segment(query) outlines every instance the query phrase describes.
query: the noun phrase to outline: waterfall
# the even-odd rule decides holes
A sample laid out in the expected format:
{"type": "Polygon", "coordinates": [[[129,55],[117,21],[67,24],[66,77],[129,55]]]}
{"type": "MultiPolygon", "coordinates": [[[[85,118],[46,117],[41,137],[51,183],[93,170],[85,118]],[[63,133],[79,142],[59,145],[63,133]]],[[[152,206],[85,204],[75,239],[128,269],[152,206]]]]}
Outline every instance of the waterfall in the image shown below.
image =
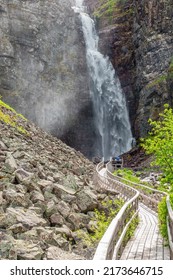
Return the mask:
{"type": "Polygon", "coordinates": [[[81,20],[83,33],[86,46],[86,56],[88,69],[90,80],[90,94],[93,102],[94,118],[96,130],[96,134],[98,139],[98,155],[102,157],[106,160],[113,156],[119,155],[130,150],[131,146],[132,137],[130,124],[127,110],[125,97],[122,91],[119,79],[108,57],[103,56],[98,49],[98,38],[94,22],[87,13],[86,7],[83,6],[83,0],[76,0],[76,6],[73,8],[75,12],[79,14],[81,20]]]}

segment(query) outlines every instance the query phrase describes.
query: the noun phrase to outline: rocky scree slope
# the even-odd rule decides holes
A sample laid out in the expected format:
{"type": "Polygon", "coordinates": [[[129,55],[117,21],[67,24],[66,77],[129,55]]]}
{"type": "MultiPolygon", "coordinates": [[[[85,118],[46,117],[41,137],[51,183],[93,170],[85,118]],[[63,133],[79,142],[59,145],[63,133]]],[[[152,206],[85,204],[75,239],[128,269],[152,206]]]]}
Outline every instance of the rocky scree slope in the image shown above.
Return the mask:
{"type": "Polygon", "coordinates": [[[94,212],[95,208],[101,208],[101,202],[108,199],[114,199],[115,195],[109,195],[98,192],[92,182],[93,172],[94,168],[93,164],[80,153],[69,147],[59,140],[51,136],[28,121],[0,101],[0,259],[30,259],[34,260],[39,259],[81,259],[85,258],[90,259],[94,251],[89,248],[82,238],[83,234],[87,234],[92,231],[94,212]]]}

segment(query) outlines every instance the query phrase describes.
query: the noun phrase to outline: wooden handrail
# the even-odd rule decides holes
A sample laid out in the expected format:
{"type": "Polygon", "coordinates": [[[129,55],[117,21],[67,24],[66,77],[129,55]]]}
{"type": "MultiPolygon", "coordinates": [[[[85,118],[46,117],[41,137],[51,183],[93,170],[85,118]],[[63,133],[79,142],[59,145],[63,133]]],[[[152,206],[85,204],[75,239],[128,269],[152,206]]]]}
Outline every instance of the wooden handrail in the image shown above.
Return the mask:
{"type": "Polygon", "coordinates": [[[116,175],[111,174],[114,170],[112,165],[110,161],[106,166],[107,174],[108,177],[113,178],[123,183],[126,183],[127,185],[139,190],[140,194],[140,198],[141,202],[150,208],[152,208],[156,213],[158,208],[158,203],[160,202],[163,197],[167,195],[167,193],[162,191],[157,190],[142,184],[135,183],[133,182],[116,175]]]}
{"type": "Polygon", "coordinates": [[[164,196],[165,198],[166,196],[167,210],[168,210],[167,225],[168,236],[169,244],[171,255],[171,259],[173,259],[173,210],[171,206],[170,199],[169,195],[165,192],[153,189],[153,188],[140,184],[135,183],[116,175],[111,174],[114,170],[112,164],[111,166],[111,162],[110,162],[106,165],[107,175],[108,177],[113,178],[121,182],[125,182],[129,185],[139,190],[140,194],[140,199],[142,202],[144,204],[150,208],[156,211],[158,210],[158,204],[164,196]],[[150,193],[147,192],[149,191],[150,193]]]}
{"type": "Polygon", "coordinates": [[[121,252],[124,237],[129,225],[138,214],[138,201],[139,193],[136,189],[132,188],[121,182],[115,180],[99,173],[104,167],[104,163],[102,162],[97,165],[96,170],[96,178],[98,186],[101,188],[109,190],[114,191],[119,194],[119,196],[124,198],[126,201],[122,208],[120,210],[115,218],[114,218],[100,241],[93,259],[106,260],[114,258],[118,258],[120,250],[121,252]],[[128,221],[128,227],[127,224],[127,219],[128,221]]]}
{"type": "Polygon", "coordinates": [[[170,203],[170,199],[169,195],[165,192],[159,191],[144,185],[135,183],[112,174],[113,170],[112,166],[110,161],[106,166],[106,173],[102,175],[100,172],[106,165],[102,162],[97,165],[96,170],[95,177],[97,185],[101,188],[109,190],[114,191],[121,197],[126,201],[122,208],[120,210],[117,215],[112,221],[107,230],[100,241],[93,259],[101,260],[112,259],[118,259],[121,251],[124,237],[130,224],[137,215],[138,213],[138,198],[140,198],[144,204],[156,211],[158,204],[164,196],[167,196],[166,200],[167,206],[168,211],[167,224],[169,243],[171,255],[171,259],[173,259],[173,211],[170,203]],[[129,216],[130,213],[133,213],[133,215],[129,216]]]}
{"type": "Polygon", "coordinates": [[[167,205],[168,215],[167,219],[167,223],[168,237],[170,249],[171,257],[172,260],[173,258],[173,210],[171,206],[170,199],[169,195],[167,195],[166,201],[167,205]]]}

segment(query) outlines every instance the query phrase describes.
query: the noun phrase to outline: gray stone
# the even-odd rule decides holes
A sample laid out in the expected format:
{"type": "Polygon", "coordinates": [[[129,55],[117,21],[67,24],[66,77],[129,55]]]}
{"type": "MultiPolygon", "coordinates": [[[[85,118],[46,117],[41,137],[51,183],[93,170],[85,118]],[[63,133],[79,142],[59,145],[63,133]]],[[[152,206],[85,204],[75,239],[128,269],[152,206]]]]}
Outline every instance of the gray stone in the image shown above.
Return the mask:
{"type": "Polygon", "coordinates": [[[17,260],[17,253],[14,246],[15,239],[13,237],[6,234],[0,231],[0,241],[1,239],[0,246],[0,259],[2,260],[6,259],[17,260]]]}
{"type": "Polygon", "coordinates": [[[24,183],[28,180],[32,179],[34,175],[33,173],[28,172],[25,170],[21,168],[21,169],[16,170],[15,175],[16,179],[18,183],[24,183]]]}
{"type": "Polygon", "coordinates": [[[22,223],[18,223],[18,224],[13,225],[7,228],[9,229],[6,230],[11,231],[12,231],[13,234],[18,234],[19,233],[26,232],[28,230],[22,223]]]}
{"type": "Polygon", "coordinates": [[[5,199],[8,202],[6,203],[10,203],[11,207],[12,205],[14,206],[18,206],[27,207],[31,204],[29,200],[29,195],[27,195],[17,192],[13,189],[8,189],[3,191],[3,195],[5,199]]]}
{"type": "Polygon", "coordinates": [[[14,158],[11,153],[8,152],[7,155],[5,162],[5,166],[12,172],[14,172],[17,168],[17,164],[14,158]]]}
{"type": "Polygon", "coordinates": [[[6,149],[7,151],[7,146],[0,140],[0,149],[5,151],[6,149]]]}
{"type": "Polygon", "coordinates": [[[43,256],[44,253],[40,246],[36,242],[34,245],[34,243],[30,241],[20,240],[16,240],[15,242],[15,246],[14,246],[17,253],[17,258],[20,260],[41,260],[43,256]]]}
{"type": "Polygon", "coordinates": [[[89,219],[86,215],[84,218],[83,214],[77,213],[72,213],[68,216],[67,221],[71,224],[71,228],[73,231],[84,227],[89,221],[89,219]]]}
{"type": "Polygon", "coordinates": [[[60,213],[56,212],[58,213],[56,213],[52,215],[51,214],[50,220],[52,225],[57,226],[62,226],[65,222],[64,218],[62,217],[60,213]]]}
{"type": "Polygon", "coordinates": [[[37,191],[33,191],[31,197],[32,202],[35,203],[39,201],[44,202],[45,199],[44,198],[43,194],[41,192],[37,191]]]}
{"type": "Polygon", "coordinates": [[[61,249],[55,246],[50,246],[47,250],[46,255],[46,259],[51,260],[80,260],[84,259],[84,258],[73,253],[65,252],[61,249]]]}
{"type": "Polygon", "coordinates": [[[94,193],[89,190],[83,190],[76,194],[77,201],[76,202],[79,207],[80,208],[82,212],[92,211],[93,210],[97,207],[98,203],[97,201],[97,197],[94,193]]]}
{"type": "Polygon", "coordinates": [[[21,207],[12,208],[8,207],[6,211],[6,215],[7,223],[9,226],[17,223],[22,223],[25,227],[30,228],[34,227],[35,226],[46,226],[47,224],[46,220],[45,220],[38,214],[33,210],[29,209],[25,209],[21,207]]]}
{"type": "Polygon", "coordinates": [[[49,187],[53,186],[52,185],[52,181],[48,180],[39,180],[37,183],[40,188],[43,189],[49,187]]]}
{"type": "Polygon", "coordinates": [[[77,192],[75,190],[59,184],[54,184],[54,193],[55,193],[57,197],[61,198],[63,194],[64,195],[73,195],[77,192]]]}
{"type": "Polygon", "coordinates": [[[65,218],[68,216],[71,210],[67,203],[66,203],[62,201],[60,201],[57,206],[57,208],[61,215],[65,218]]]}

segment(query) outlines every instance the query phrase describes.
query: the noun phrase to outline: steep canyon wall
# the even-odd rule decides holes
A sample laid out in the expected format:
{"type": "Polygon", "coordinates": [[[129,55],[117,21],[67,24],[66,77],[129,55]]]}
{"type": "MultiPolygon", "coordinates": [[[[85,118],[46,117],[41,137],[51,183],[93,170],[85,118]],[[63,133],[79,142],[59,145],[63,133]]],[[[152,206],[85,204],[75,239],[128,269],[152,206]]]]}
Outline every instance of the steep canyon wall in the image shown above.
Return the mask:
{"type": "MultiPolygon", "coordinates": [[[[100,47],[104,53],[110,57],[115,68],[118,73],[124,92],[126,95],[127,104],[131,121],[133,133],[136,137],[145,136],[149,129],[148,118],[157,118],[159,113],[163,108],[163,103],[170,103],[172,106],[172,67],[171,63],[173,54],[173,2],[170,0],[132,0],[116,1],[116,5],[108,14],[105,9],[100,9],[102,1],[84,0],[89,5],[91,13],[96,17],[100,38],[100,47]]],[[[109,2],[105,0],[104,3],[109,2]]]]}
{"type": "Polygon", "coordinates": [[[86,66],[85,48],[80,21],[71,8],[74,4],[74,0],[37,0],[33,1],[29,0],[22,1],[16,0],[0,0],[0,94],[5,102],[9,103],[19,112],[37,124],[42,128],[63,139],[69,144],[77,149],[80,149],[84,154],[89,155],[89,146],[92,150],[94,135],[94,131],[92,125],[92,109],[87,82],[88,76],[86,66]],[[81,144],[85,141],[85,145],[81,144]]]}
{"type": "MultiPolygon", "coordinates": [[[[50,0],[7,0],[0,0],[0,94],[3,99],[28,118],[54,135],[61,138],[68,144],[81,151],[91,159],[95,149],[95,135],[93,119],[93,111],[89,92],[84,40],[80,20],[71,8],[74,4],[74,0],[52,0],[50,5],[50,0]]],[[[163,107],[164,102],[172,104],[173,84],[173,61],[171,64],[173,53],[173,0],[128,0],[116,1],[115,7],[111,13],[99,17],[97,12],[100,7],[100,0],[85,0],[85,4],[96,19],[100,39],[99,46],[102,53],[109,56],[118,74],[127,102],[133,133],[136,138],[146,135],[149,128],[147,121],[149,117],[156,118],[163,107]]]]}

